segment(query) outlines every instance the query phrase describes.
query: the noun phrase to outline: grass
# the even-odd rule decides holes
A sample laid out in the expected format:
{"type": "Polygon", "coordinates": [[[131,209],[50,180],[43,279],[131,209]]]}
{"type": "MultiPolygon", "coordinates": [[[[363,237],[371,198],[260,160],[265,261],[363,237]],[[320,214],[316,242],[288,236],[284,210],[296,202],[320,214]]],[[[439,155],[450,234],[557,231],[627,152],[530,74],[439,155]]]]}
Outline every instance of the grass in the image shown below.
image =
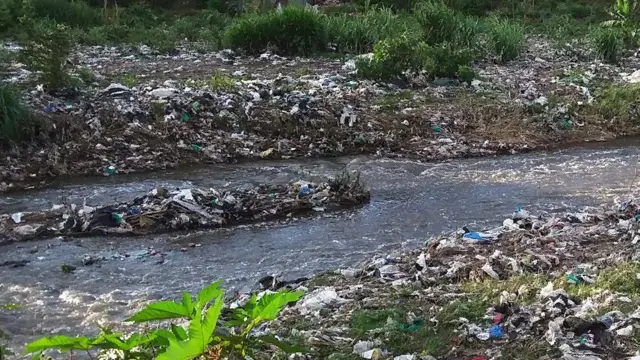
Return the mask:
{"type": "Polygon", "coordinates": [[[596,27],[591,34],[591,38],[595,49],[601,59],[606,62],[614,64],[618,63],[623,44],[623,34],[619,29],[613,28],[596,27]]]}
{"type": "Polygon", "coordinates": [[[444,42],[449,42],[454,40],[459,29],[460,25],[460,20],[455,11],[447,6],[442,2],[434,0],[419,4],[414,11],[414,15],[423,30],[425,40],[427,44],[432,45],[440,44],[444,42]]]}
{"type": "Polygon", "coordinates": [[[232,77],[221,73],[216,72],[212,74],[207,83],[209,87],[212,91],[224,91],[228,92],[232,91],[236,88],[236,84],[232,77]]]}
{"type": "Polygon", "coordinates": [[[516,294],[520,293],[517,298],[518,302],[529,303],[535,299],[537,292],[549,282],[549,278],[539,275],[530,274],[528,275],[513,276],[505,280],[501,281],[493,279],[488,279],[478,282],[465,282],[461,283],[461,289],[465,292],[479,295],[490,303],[494,304],[499,302],[502,293],[507,292],[511,294],[516,294]]]}
{"type": "Polygon", "coordinates": [[[128,88],[131,88],[135,86],[138,82],[137,76],[134,74],[123,74],[120,80],[122,84],[128,88]]]}
{"type": "Polygon", "coordinates": [[[612,85],[602,88],[596,95],[596,102],[594,105],[596,111],[606,118],[615,117],[622,118],[624,119],[629,117],[630,111],[632,106],[640,101],[640,84],[624,84],[620,85],[612,85]]]}
{"type": "Polygon", "coordinates": [[[288,6],[280,12],[273,11],[265,13],[244,15],[236,19],[226,30],[224,34],[224,43],[233,48],[242,50],[251,54],[256,54],[271,49],[281,54],[288,55],[309,55],[326,50],[327,40],[326,22],[323,15],[312,10],[294,6],[288,6]]]}
{"type": "Polygon", "coordinates": [[[16,89],[9,85],[0,85],[0,144],[6,145],[10,143],[30,139],[35,133],[33,118],[23,103],[20,94],[16,89]]]}
{"type": "Polygon", "coordinates": [[[523,48],[525,36],[524,28],[521,24],[503,19],[495,18],[490,21],[489,40],[494,53],[502,62],[506,62],[514,60],[519,56],[523,48]]]}

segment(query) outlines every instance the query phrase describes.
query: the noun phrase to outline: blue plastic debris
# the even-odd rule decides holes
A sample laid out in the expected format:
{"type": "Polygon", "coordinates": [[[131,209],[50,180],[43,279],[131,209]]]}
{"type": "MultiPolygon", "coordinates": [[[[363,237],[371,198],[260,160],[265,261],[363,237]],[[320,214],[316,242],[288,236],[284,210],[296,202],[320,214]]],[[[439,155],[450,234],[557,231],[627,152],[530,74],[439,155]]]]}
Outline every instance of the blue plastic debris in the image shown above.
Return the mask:
{"type": "Polygon", "coordinates": [[[463,235],[463,239],[466,239],[480,241],[488,241],[477,232],[468,232],[463,235]]]}
{"type": "Polygon", "coordinates": [[[492,325],[489,330],[490,337],[493,338],[502,338],[503,334],[502,333],[502,329],[500,325],[492,325]]]}
{"type": "Polygon", "coordinates": [[[613,322],[613,319],[609,316],[603,316],[599,318],[599,321],[603,324],[604,324],[607,329],[610,328],[613,322]]]}
{"type": "Polygon", "coordinates": [[[301,196],[308,195],[310,193],[310,189],[308,185],[302,185],[299,191],[299,195],[301,196]]]}
{"type": "Polygon", "coordinates": [[[56,107],[53,105],[48,105],[44,107],[43,110],[45,113],[49,113],[54,112],[56,111],[56,107]]]}
{"type": "Polygon", "coordinates": [[[132,208],[130,211],[132,215],[136,215],[139,214],[139,210],[136,208],[132,208]]]}

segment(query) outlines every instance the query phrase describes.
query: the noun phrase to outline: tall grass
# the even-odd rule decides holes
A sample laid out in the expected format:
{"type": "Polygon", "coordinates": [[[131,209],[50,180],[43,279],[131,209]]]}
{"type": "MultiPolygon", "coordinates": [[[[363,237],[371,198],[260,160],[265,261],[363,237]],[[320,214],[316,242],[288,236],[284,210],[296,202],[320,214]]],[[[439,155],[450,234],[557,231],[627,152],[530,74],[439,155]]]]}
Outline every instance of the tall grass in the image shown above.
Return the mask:
{"type": "Polygon", "coordinates": [[[591,38],[596,51],[601,59],[606,62],[614,64],[618,63],[620,54],[623,46],[623,34],[618,28],[602,27],[596,27],[591,34],[591,38]]]}
{"type": "Polygon", "coordinates": [[[16,142],[30,138],[35,132],[33,119],[22,101],[20,93],[11,86],[6,84],[0,86],[0,144],[7,145],[12,142],[16,142]]]}
{"type": "Polygon", "coordinates": [[[330,43],[334,44],[338,52],[347,53],[358,54],[372,51],[374,44],[382,40],[392,37],[397,37],[403,34],[420,32],[419,26],[415,19],[408,14],[396,14],[388,9],[376,9],[357,16],[346,14],[334,15],[326,18],[327,22],[328,39],[330,43]]]}
{"type": "Polygon", "coordinates": [[[47,18],[58,23],[63,23],[73,27],[86,28],[101,24],[103,19],[102,13],[100,9],[90,7],[88,4],[81,0],[75,0],[71,1],[65,0],[32,0],[34,15],[39,18],[47,18]]]}
{"type": "Polygon", "coordinates": [[[424,32],[425,40],[429,45],[433,45],[454,40],[460,27],[460,20],[455,11],[450,8],[442,2],[437,0],[431,0],[419,4],[414,11],[414,15],[424,32]]]}
{"type": "Polygon", "coordinates": [[[309,55],[326,49],[327,41],[327,33],[325,16],[313,10],[294,6],[287,6],[280,12],[275,11],[259,14],[247,14],[235,20],[226,30],[224,36],[225,43],[233,48],[240,49],[252,54],[256,54],[271,48],[284,55],[309,55]]]}
{"type": "Polygon", "coordinates": [[[522,51],[524,45],[525,33],[524,28],[521,24],[505,19],[494,18],[490,21],[489,36],[489,40],[494,52],[502,62],[506,62],[516,59],[522,51]]]}

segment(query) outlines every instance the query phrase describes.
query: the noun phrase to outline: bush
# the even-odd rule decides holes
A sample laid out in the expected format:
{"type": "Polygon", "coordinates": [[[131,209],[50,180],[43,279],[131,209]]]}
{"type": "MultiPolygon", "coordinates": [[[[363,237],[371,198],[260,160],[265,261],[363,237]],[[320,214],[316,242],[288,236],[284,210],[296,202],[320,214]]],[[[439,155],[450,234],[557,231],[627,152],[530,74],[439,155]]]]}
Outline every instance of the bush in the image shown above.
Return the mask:
{"type": "Polygon", "coordinates": [[[390,9],[394,11],[409,11],[415,6],[418,1],[416,0],[355,0],[354,3],[361,7],[371,7],[379,8],[390,9]]]}
{"type": "Polygon", "coordinates": [[[427,48],[423,55],[423,68],[431,77],[457,77],[461,67],[468,67],[474,57],[474,52],[470,49],[465,47],[461,47],[449,42],[446,42],[427,48]]]}
{"type": "Polygon", "coordinates": [[[232,16],[238,15],[242,12],[243,8],[243,2],[240,0],[208,0],[207,7],[209,10],[232,16]]]}
{"type": "Polygon", "coordinates": [[[7,31],[12,28],[15,24],[19,15],[20,3],[16,0],[0,0],[0,33],[7,31]]]}
{"type": "Polygon", "coordinates": [[[54,92],[68,85],[70,80],[68,69],[69,65],[68,60],[70,54],[74,46],[70,32],[66,26],[49,22],[39,22],[37,23],[31,23],[27,31],[27,40],[20,54],[21,61],[26,64],[29,70],[37,73],[39,80],[44,86],[47,91],[54,92]]]}
{"type": "Polygon", "coordinates": [[[492,19],[489,31],[489,40],[494,52],[500,59],[503,62],[511,61],[518,57],[522,51],[525,37],[524,28],[522,25],[503,19],[494,18],[492,19]]]}
{"type": "Polygon", "coordinates": [[[454,11],[442,2],[434,0],[422,3],[417,6],[414,12],[415,17],[422,28],[424,33],[426,44],[433,45],[454,40],[460,27],[460,19],[454,11]]]}
{"type": "Polygon", "coordinates": [[[63,23],[71,26],[85,28],[101,24],[103,18],[100,10],[89,6],[89,5],[81,0],[32,0],[33,14],[36,18],[46,18],[59,23],[63,23]]]}
{"type": "Polygon", "coordinates": [[[607,28],[597,27],[591,35],[594,47],[600,58],[606,62],[614,64],[618,62],[623,45],[623,34],[619,29],[613,28],[607,28]]]}
{"type": "Polygon", "coordinates": [[[22,102],[20,93],[11,86],[6,84],[0,86],[0,144],[6,145],[10,143],[28,139],[33,135],[35,130],[33,124],[32,118],[27,109],[22,102]]]}
{"type": "Polygon", "coordinates": [[[235,20],[227,29],[224,35],[225,41],[230,47],[243,50],[249,53],[254,54],[264,51],[273,46],[278,53],[288,55],[306,55],[325,50],[327,42],[326,22],[323,15],[309,9],[293,6],[286,6],[281,12],[273,11],[262,14],[248,14],[235,20]]]}
{"type": "Polygon", "coordinates": [[[388,10],[371,10],[359,16],[355,16],[347,14],[343,14],[327,17],[327,29],[329,42],[335,45],[337,51],[345,53],[353,53],[358,54],[372,51],[374,45],[378,42],[387,38],[399,36],[405,33],[414,33],[419,31],[419,27],[414,18],[407,15],[395,14],[388,10]]]}
{"type": "Polygon", "coordinates": [[[358,75],[364,78],[376,80],[389,80],[399,77],[406,71],[415,71],[419,70],[422,62],[421,55],[425,48],[428,47],[425,43],[420,43],[406,35],[403,35],[398,37],[384,40],[375,44],[372,58],[359,58],[356,62],[356,66],[358,75]]]}

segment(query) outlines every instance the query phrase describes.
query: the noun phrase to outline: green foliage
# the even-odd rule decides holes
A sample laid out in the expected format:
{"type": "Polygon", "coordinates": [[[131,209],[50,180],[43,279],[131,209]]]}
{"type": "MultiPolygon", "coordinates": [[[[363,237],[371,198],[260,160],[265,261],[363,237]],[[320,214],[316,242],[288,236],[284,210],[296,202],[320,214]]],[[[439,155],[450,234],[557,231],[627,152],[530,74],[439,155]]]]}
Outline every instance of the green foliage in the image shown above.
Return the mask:
{"type": "Polygon", "coordinates": [[[35,131],[33,118],[23,103],[19,92],[10,85],[4,85],[0,84],[0,144],[6,145],[10,143],[28,139],[34,135],[35,131]]]}
{"type": "Polygon", "coordinates": [[[464,65],[459,65],[456,74],[457,78],[461,81],[465,83],[470,84],[475,79],[476,75],[472,68],[470,66],[464,65]]]}
{"type": "Polygon", "coordinates": [[[121,78],[121,83],[125,86],[129,88],[131,88],[135,86],[138,81],[137,76],[134,74],[123,74],[121,78]]]}
{"type": "Polygon", "coordinates": [[[233,91],[236,87],[236,83],[232,78],[227,75],[220,73],[215,72],[208,80],[208,85],[212,91],[223,91],[228,92],[233,91]]]}
{"type": "Polygon", "coordinates": [[[103,18],[100,10],[91,7],[82,0],[32,0],[34,15],[36,18],[47,19],[60,23],[66,24],[70,26],[84,28],[101,24],[103,18]]]}
{"type": "MultiPolygon", "coordinates": [[[[427,48],[423,55],[423,68],[431,77],[456,77],[460,68],[469,66],[474,57],[474,53],[470,48],[461,47],[449,42],[443,43],[427,48]]],[[[463,76],[467,76],[467,73],[463,73],[463,76]]]]}
{"type": "Polygon", "coordinates": [[[618,29],[609,27],[607,28],[596,28],[591,35],[593,44],[596,51],[602,60],[614,64],[618,62],[620,54],[622,50],[623,42],[623,33],[618,29]]]}
{"type": "Polygon", "coordinates": [[[595,97],[596,101],[595,106],[597,111],[606,118],[621,117],[623,118],[628,116],[632,107],[636,104],[640,102],[640,84],[625,84],[623,85],[611,85],[597,92],[595,97]]]}
{"type": "Polygon", "coordinates": [[[446,41],[453,41],[455,38],[460,27],[460,19],[455,12],[441,1],[433,0],[418,4],[414,11],[414,15],[423,30],[426,42],[430,45],[440,44],[446,41]]]}
{"type": "Polygon", "coordinates": [[[56,349],[62,352],[73,350],[118,350],[120,360],[136,359],[179,360],[190,360],[213,351],[219,351],[219,356],[236,356],[242,358],[254,355],[256,351],[266,344],[271,344],[286,352],[298,352],[302,350],[291,347],[272,336],[254,336],[251,331],[264,322],[274,320],[284,306],[301,298],[302,293],[284,292],[265,294],[259,300],[255,294],[243,306],[230,311],[230,320],[224,323],[225,331],[216,331],[223,305],[223,292],[219,287],[219,280],[199,291],[196,297],[184,292],[180,303],[172,301],[153,302],[126,320],[136,324],[173,319],[187,319],[189,323],[186,329],[171,323],[170,329],[158,329],[143,334],[134,333],[127,337],[104,329],[94,338],[57,336],[41,338],[27,345],[25,352],[38,354],[47,349],[56,349]]]}
{"type": "Polygon", "coordinates": [[[281,12],[273,11],[262,14],[247,14],[235,20],[226,30],[224,35],[226,43],[232,48],[241,49],[253,55],[272,47],[279,53],[289,55],[306,55],[325,50],[327,42],[326,23],[323,15],[313,10],[294,6],[287,6],[281,12]]]}
{"type": "Polygon", "coordinates": [[[382,40],[392,37],[396,37],[406,33],[418,33],[419,27],[414,17],[404,14],[395,14],[387,9],[375,9],[356,16],[348,14],[343,14],[326,17],[327,29],[329,42],[335,46],[338,52],[359,54],[369,52],[373,49],[374,44],[382,40]]]}
{"type": "Polygon", "coordinates": [[[415,40],[405,34],[395,38],[386,39],[375,44],[372,58],[360,58],[356,60],[356,66],[359,76],[369,79],[378,80],[390,80],[394,78],[399,77],[406,71],[415,71],[419,69],[421,64],[421,54],[428,45],[421,43],[416,44],[415,40]]]}
{"type": "Polygon", "coordinates": [[[355,0],[354,3],[368,10],[369,7],[378,8],[390,9],[396,11],[408,11],[412,9],[418,2],[418,0],[355,0]]]}
{"type": "Polygon", "coordinates": [[[489,37],[490,43],[495,54],[499,57],[502,62],[506,62],[516,59],[522,51],[525,37],[524,28],[522,25],[505,19],[493,18],[491,22],[489,33],[489,37]]]}
{"type": "Polygon", "coordinates": [[[208,0],[207,5],[209,10],[233,16],[237,15],[241,13],[243,9],[243,5],[242,1],[238,0],[208,0]]]}
{"type": "Polygon", "coordinates": [[[37,73],[38,79],[45,87],[46,90],[51,92],[56,91],[68,85],[70,80],[68,59],[74,45],[68,29],[65,25],[48,22],[39,22],[34,24],[30,23],[28,31],[28,38],[20,54],[21,61],[27,65],[28,69],[37,73]]]}
{"type": "Polygon", "coordinates": [[[603,27],[615,28],[619,29],[627,46],[632,47],[636,46],[638,41],[638,36],[637,5],[637,0],[616,0],[614,7],[609,13],[611,19],[602,23],[603,27]]]}

